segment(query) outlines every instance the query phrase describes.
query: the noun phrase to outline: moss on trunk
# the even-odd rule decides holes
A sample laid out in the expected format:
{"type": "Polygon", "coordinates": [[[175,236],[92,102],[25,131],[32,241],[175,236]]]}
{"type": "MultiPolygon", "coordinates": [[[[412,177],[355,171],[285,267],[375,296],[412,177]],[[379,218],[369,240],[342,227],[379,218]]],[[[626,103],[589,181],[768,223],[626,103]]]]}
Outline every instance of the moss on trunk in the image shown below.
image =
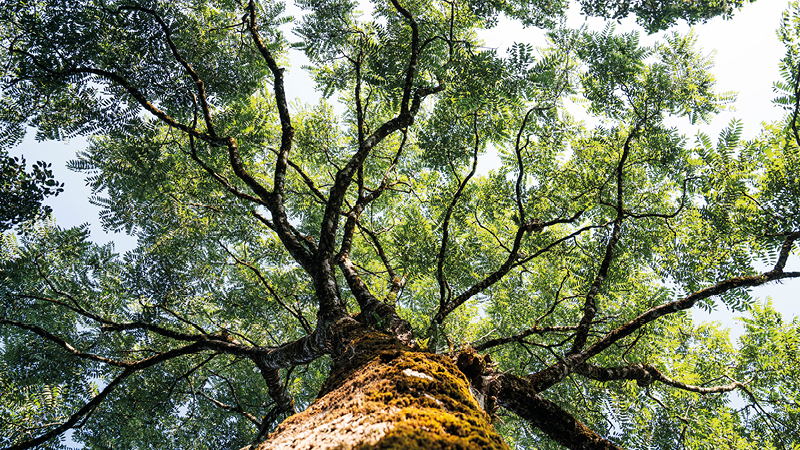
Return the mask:
{"type": "Polygon", "coordinates": [[[468,380],[448,357],[413,350],[384,334],[361,329],[346,343],[346,349],[338,359],[318,399],[306,410],[287,419],[256,449],[263,450],[280,448],[301,449],[449,449],[508,449],[490,423],[489,417],[480,407],[470,392],[468,380]]]}

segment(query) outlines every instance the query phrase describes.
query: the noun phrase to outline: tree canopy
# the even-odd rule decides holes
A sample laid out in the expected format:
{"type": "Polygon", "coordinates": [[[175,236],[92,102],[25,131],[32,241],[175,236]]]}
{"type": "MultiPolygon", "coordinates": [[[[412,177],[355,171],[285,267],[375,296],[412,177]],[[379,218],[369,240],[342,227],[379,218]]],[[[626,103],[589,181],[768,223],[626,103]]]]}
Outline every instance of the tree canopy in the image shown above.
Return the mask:
{"type": "MultiPolygon", "coordinates": [[[[643,46],[637,33],[565,28],[563,19],[569,4],[562,0],[301,0],[302,16],[288,17],[283,2],[268,0],[0,0],[2,83],[0,94],[0,144],[15,145],[30,128],[40,140],[91,136],[90,146],[70,164],[91,183],[105,228],[135,234],[139,246],[123,255],[92,242],[85,227],[64,229],[42,220],[3,234],[0,261],[0,448],[66,448],[65,436],[87,449],[187,448],[234,449],[260,442],[290,415],[305,409],[337,382],[328,377],[358,358],[356,326],[376,331],[399,349],[451,356],[510,448],[796,449],[800,438],[800,321],[785,322],[768,302],[755,302],[751,290],[773,282],[797,283],[800,273],[785,269],[800,234],[800,4],[793,2],[778,33],[787,50],[775,88],[786,119],[766,126],[755,140],[744,141],[736,120],[715,136],[686,137],[670,124],[673,117],[706,122],[734,98],[716,91],[709,58],[695,48],[693,36],[669,32],[656,46],[643,46]],[[477,33],[504,18],[548,31],[545,47],[517,43],[503,53],[483,45],[477,33]],[[690,310],[719,306],[746,313],[744,334],[736,344],[719,325],[692,323],[690,310]],[[324,98],[317,105],[292,102],[284,80],[301,70],[308,70],[324,98]],[[478,159],[489,152],[499,154],[499,168],[478,173],[478,159]],[[288,49],[304,50],[310,67],[289,67],[288,49]],[[584,108],[598,123],[590,126],[574,117],[575,108],[584,108]]],[[[615,20],[632,15],[648,33],[733,14],[745,1],[578,1],[584,14],[615,20]]],[[[59,189],[43,162],[30,175],[4,155],[1,162],[28,184],[9,188],[4,168],[2,199],[22,191],[29,206],[59,189]]],[[[20,211],[10,223],[3,212],[0,231],[36,215],[20,211]]]]}

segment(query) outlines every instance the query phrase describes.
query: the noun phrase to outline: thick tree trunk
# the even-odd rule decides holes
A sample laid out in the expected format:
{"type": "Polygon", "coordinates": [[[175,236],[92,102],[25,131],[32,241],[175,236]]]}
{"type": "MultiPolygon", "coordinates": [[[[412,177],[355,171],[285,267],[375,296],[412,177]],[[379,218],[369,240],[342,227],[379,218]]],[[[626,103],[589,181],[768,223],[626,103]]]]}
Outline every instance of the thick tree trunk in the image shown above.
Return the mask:
{"type": "Polygon", "coordinates": [[[424,449],[509,449],[490,424],[490,418],[481,408],[471,392],[467,378],[446,356],[413,350],[387,335],[363,329],[348,333],[343,354],[338,358],[318,399],[306,410],[287,419],[264,442],[254,446],[254,450],[281,449],[424,449]]]}

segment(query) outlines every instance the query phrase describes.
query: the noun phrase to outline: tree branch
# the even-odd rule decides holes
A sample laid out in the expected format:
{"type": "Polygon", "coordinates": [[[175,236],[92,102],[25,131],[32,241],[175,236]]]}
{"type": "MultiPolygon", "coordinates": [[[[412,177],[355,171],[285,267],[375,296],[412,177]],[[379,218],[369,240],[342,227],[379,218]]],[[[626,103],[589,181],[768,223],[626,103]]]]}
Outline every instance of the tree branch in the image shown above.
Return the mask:
{"type": "Polygon", "coordinates": [[[119,360],[108,358],[93,354],[83,352],[76,349],[65,340],[35,325],[20,322],[8,319],[0,318],[0,324],[10,325],[22,329],[30,331],[49,341],[54,343],[71,354],[77,357],[115,366],[125,368],[134,366],[137,363],[133,361],[119,360]]]}
{"type": "Polygon", "coordinates": [[[534,334],[541,335],[549,333],[557,333],[574,332],[577,328],[576,324],[573,326],[554,326],[542,327],[534,326],[514,335],[500,338],[491,339],[481,344],[473,345],[473,348],[478,351],[482,351],[511,342],[519,342],[534,334]]]}
{"type": "Polygon", "coordinates": [[[267,205],[261,198],[250,195],[240,191],[234,187],[226,177],[218,173],[204,162],[197,154],[196,147],[193,136],[189,136],[190,148],[190,157],[204,170],[214,179],[222,185],[228,191],[238,198],[262,205],[267,205]]]}
{"type": "Polygon", "coordinates": [[[104,80],[115,83],[125,90],[141,106],[147,111],[169,126],[182,131],[189,135],[214,145],[221,145],[218,139],[206,133],[201,132],[178,121],[167,114],[148,101],[142,92],[137,89],[125,78],[111,71],[89,67],[75,67],[62,71],[57,71],[39,64],[32,54],[12,47],[11,52],[22,54],[29,58],[36,65],[41,69],[56,77],[68,77],[71,75],[94,75],[104,80]]]}
{"type": "Polygon", "coordinates": [[[442,238],[437,260],[437,279],[440,297],[439,301],[440,309],[444,307],[451,300],[452,293],[446,283],[443,270],[449,236],[449,228],[450,220],[456,204],[460,198],[467,184],[476,172],[480,142],[477,124],[477,113],[473,113],[473,129],[475,142],[473,150],[473,161],[471,170],[463,180],[461,181],[448,206],[442,226],[442,238]]]}
{"type": "Polygon", "coordinates": [[[654,366],[647,364],[635,364],[627,366],[607,367],[602,367],[585,363],[576,366],[574,372],[587,378],[603,382],[617,380],[635,380],[640,387],[645,387],[656,381],[666,385],[687,391],[702,394],[710,394],[730,392],[735,389],[744,387],[745,383],[734,381],[730,384],[710,387],[705,387],[693,385],[689,385],[670,378],[665,375],[654,366]]]}
{"type": "Polygon", "coordinates": [[[510,374],[500,374],[492,382],[494,391],[499,405],[513,412],[530,423],[556,442],[570,449],[603,450],[622,450],[618,446],[598,435],[552,401],[542,398],[528,381],[510,374]]]}
{"type": "Polygon", "coordinates": [[[614,253],[614,248],[620,238],[621,226],[624,217],[623,188],[624,175],[623,170],[630,151],[631,144],[639,129],[638,123],[628,135],[623,146],[622,154],[616,170],[617,180],[617,192],[616,215],[611,236],[606,246],[605,254],[597,274],[586,296],[584,306],[584,313],[579,323],[573,344],[569,354],[574,354],[580,352],[586,342],[592,322],[597,312],[595,298],[603,282],[607,276],[614,253]]]}
{"type": "Polygon", "coordinates": [[[201,352],[204,349],[201,343],[195,343],[184,347],[168,351],[137,362],[134,365],[127,367],[116,377],[97,395],[71,416],[62,424],[48,432],[36,438],[12,445],[3,450],[23,450],[35,447],[56,437],[70,429],[82,418],[86,416],[96,409],[108,395],[112,392],[128,377],[137,371],[151,367],[157,364],[183,355],[201,352]]]}
{"type": "Polygon", "coordinates": [[[257,427],[260,428],[262,424],[257,418],[250,413],[244,410],[238,402],[235,406],[228,405],[217,400],[202,391],[195,392],[212,403],[216,406],[222,409],[238,413],[245,417],[257,427]]]}
{"type": "Polygon", "coordinates": [[[235,254],[219,241],[217,241],[218,243],[228,255],[232,257],[237,263],[246,267],[258,278],[260,283],[266,288],[277,302],[288,312],[294,317],[296,318],[306,332],[306,333],[311,334],[314,330],[300,311],[296,311],[285,304],[275,291],[259,269],[250,263],[239,258],[235,254]]]}
{"type": "MultiPolygon", "coordinates": [[[[521,138],[530,116],[538,108],[532,108],[527,111],[524,117],[517,134],[515,142],[515,149],[519,171],[515,187],[516,199],[520,223],[526,223],[525,209],[522,200],[522,184],[524,180],[524,164],[522,158],[522,147],[520,145],[521,138]]],[[[527,141],[525,145],[527,147],[527,141]]]]}
{"type": "Polygon", "coordinates": [[[258,30],[255,4],[254,0],[249,0],[247,6],[247,20],[251,36],[254,43],[264,59],[273,75],[274,80],[273,87],[282,130],[280,150],[276,162],[273,189],[277,197],[276,202],[282,206],[288,155],[291,148],[294,135],[294,129],[291,122],[285,91],[283,69],[278,66],[270,51],[263,42],[258,30]]]}
{"type": "Polygon", "coordinates": [[[173,40],[171,30],[156,11],[137,5],[125,5],[117,8],[117,11],[112,13],[116,14],[124,10],[136,11],[143,12],[153,17],[161,28],[174,59],[180,63],[195,84],[201,103],[201,107],[206,125],[207,133],[212,137],[216,138],[217,136],[214,130],[212,121],[210,108],[207,99],[204,83],[190,64],[183,58],[173,40]]]}
{"type": "Polygon", "coordinates": [[[651,322],[663,316],[691,308],[699,301],[714,296],[723,294],[737,288],[741,288],[759,286],[769,282],[789,278],[800,278],[800,272],[783,272],[782,269],[785,264],[784,256],[788,257],[788,253],[793,241],[800,237],[800,233],[794,233],[785,239],[780,256],[773,270],[758,275],[735,277],[718,282],[714,285],[690,294],[683,298],[650,309],[612,331],[580,353],[570,355],[559,362],[543,370],[528,376],[537,392],[541,392],[557,383],[574,370],[575,367],[600,353],[616,342],[630,335],[651,322]]]}
{"type": "Polygon", "coordinates": [[[559,218],[547,222],[533,221],[520,226],[517,230],[510,254],[504,263],[494,272],[490,274],[451,301],[440,307],[433,319],[437,323],[441,324],[450,313],[474,296],[488,288],[500,280],[512,269],[520,264],[531,260],[545,253],[557,245],[575,237],[588,230],[599,227],[593,225],[580,228],[574,232],[549,244],[530,256],[520,259],[519,251],[524,234],[533,231],[541,231],[550,226],[560,223],[571,223],[575,221],[582,215],[584,211],[580,211],[569,218],[559,218]]]}
{"type": "Polygon", "coordinates": [[[401,115],[409,113],[409,102],[413,86],[413,81],[416,74],[416,67],[418,62],[420,47],[419,28],[416,21],[410,12],[400,5],[397,0],[389,0],[393,6],[408,22],[412,32],[411,50],[403,90],[403,97],[401,103],[401,115]]]}

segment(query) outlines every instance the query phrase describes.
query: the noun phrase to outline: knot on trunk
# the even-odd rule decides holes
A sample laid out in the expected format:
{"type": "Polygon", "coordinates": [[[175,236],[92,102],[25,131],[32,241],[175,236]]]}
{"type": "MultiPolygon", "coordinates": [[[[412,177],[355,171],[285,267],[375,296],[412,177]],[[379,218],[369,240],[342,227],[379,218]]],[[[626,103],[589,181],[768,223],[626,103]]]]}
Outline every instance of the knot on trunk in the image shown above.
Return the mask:
{"type": "Polygon", "coordinates": [[[498,408],[496,398],[496,394],[493,390],[493,380],[495,375],[494,364],[489,355],[481,355],[473,348],[468,346],[455,356],[456,365],[469,381],[470,385],[470,391],[484,410],[494,422],[495,414],[498,408]]]}

